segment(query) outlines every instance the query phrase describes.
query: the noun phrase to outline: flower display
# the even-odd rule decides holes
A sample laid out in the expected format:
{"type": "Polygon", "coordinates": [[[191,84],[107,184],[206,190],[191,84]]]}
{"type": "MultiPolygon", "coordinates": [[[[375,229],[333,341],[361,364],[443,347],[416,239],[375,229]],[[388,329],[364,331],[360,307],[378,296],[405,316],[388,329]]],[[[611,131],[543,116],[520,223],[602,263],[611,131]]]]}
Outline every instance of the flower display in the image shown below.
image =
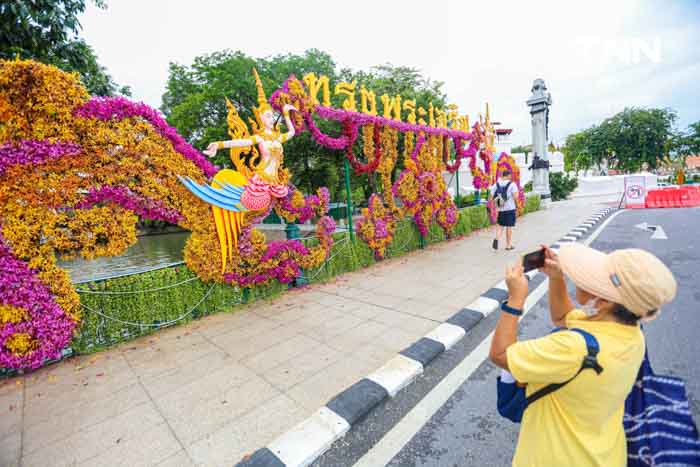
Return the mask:
{"type": "Polygon", "coordinates": [[[156,110],[143,103],[134,103],[122,97],[94,97],[90,101],[75,109],[74,114],[79,117],[86,118],[94,118],[105,121],[114,119],[121,120],[126,118],[141,117],[150,123],[158,132],[162,136],[170,141],[174,150],[193,162],[207,176],[213,176],[217,170],[207,159],[184,140],[173,127],[169,126],[156,110]]]}
{"type": "Polygon", "coordinates": [[[306,222],[315,216],[320,218],[325,215],[329,207],[330,193],[326,187],[319,188],[316,195],[311,195],[304,197],[302,193],[292,186],[286,197],[281,199],[279,204],[276,205],[276,212],[289,223],[295,220],[302,222],[306,222]]]}
{"type": "Polygon", "coordinates": [[[143,218],[153,220],[159,220],[175,224],[181,221],[184,217],[175,209],[166,207],[162,202],[137,195],[131,192],[127,187],[121,186],[108,186],[99,188],[92,188],[84,200],[74,206],[78,209],[82,209],[94,206],[99,203],[109,202],[114,203],[122,207],[135,213],[143,218]]]}
{"type": "Polygon", "coordinates": [[[4,238],[0,235],[0,368],[38,368],[45,360],[58,358],[63,348],[69,343],[77,322],[57,304],[52,295],[33,271],[29,269],[26,263],[14,257],[4,238]]]}
{"type": "MultiPolygon", "coordinates": [[[[0,265],[0,368],[35,368],[59,356],[81,324],[80,300],[67,272],[58,267],[57,258],[117,256],[135,243],[138,217],[175,223],[192,232],[183,251],[186,265],[202,279],[246,287],[292,282],[306,269],[316,268],[328,258],[337,225],[328,214],[330,195],[325,187],[306,197],[289,182],[289,171],[280,167],[274,183],[259,183],[249,174],[244,177],[251,185],[245,200],[247,210],[235,218],[238,236],[222,266],[220,238],[212,208],[195,196],[180,182],[180,177],[206,186],[219,170],[169,126],[157,110],[121,97],[90,97],[77,76],[40,63],[24,60],[0,61],[0,265]],[[316,220],[316,243],[306,244],[296,239],[267,243],[264,234],[254,228],[273,210],[288,222],[316,220]]],[[[383,194],[373,193],[357,227],[359,237],[368,243],[377,258],[384,257],[400,219],[411,215],[423,237],[435,222],[450,236],[458,215],[441,174],[457,170],[463,159],[468,159],[477,189],[489,185],[502,166],[516,167],[505,157],[495,166],[489,125],[476,124],[467,132],[467,124],[448,129],[446,118],[434,118],[430,107],[430,125],[415,117],[406,122],[400,120],[401,100],[382,96],[386,114],[356,112],[352,103],[335,110],[324,96],[324,106],[310,97],[303,82],[291,75],[268,101],[281,114],[286,104],[294,105],[288,124],[298,131],[309,131],[316,143],[343,152],[357,173],[379,174],[383,194]],[[316,123],[318,119],[337,122],[343,130],[336,136],[325,134],[316,123]],[[399,157],[399,134],[403,134],[403,168],[394,181],[399,157]],[[450,161],[450,147],[454,147],[454,161],[450,161]],[[362,144],[356,144],[361,133],[362,144]]]]}
{"type": "Polygon", "coordinates": [[[32,140],[19,140],[21,141],[7,143],[0,146],[0,176],[4,173],[6,168],[17,165],[39,165],[46,162],[63,157],[76,156],[83,150],[79,146],[73,143],[40,141],[32,140]]]}
{"type": "MultiPolygon", "coordinates": [[[[421,235],[426,236],[431,225],[435,220],[449,236],[456,222],[456,208],[446,189],[442,175],[443,171],[453,172],[459,169],[463,158],[469,159],[469,166],[474,177],[474,187],[480,189],[490,186],[493,179],[493,153],[492,128],[487,118],[485,122],[475,124],[470,132],[442,125],[428,125],[422,121],[416,122],[415,115],[407,122],[368,112],[363,113],[355,111],[353,105],[345,106],[341,109],[331,108],[328,103],[322,105],[310,98],[302,82],[292,76],[270,97],[270,104],[280,113],[286,104],[293,104],[304,117],[299,120],[304,122],[317,143],[330,149],[344,150],[347,158],[357,173],[380,173],[384,200],[395,222],[407,214],[414,218],[421,235]],[[341,123],[343,128],[341,136],[326,135],[315,125],[314,117],[341,123]],[[398,158],[398,132],[404,134],[404,169],[392,185],[392,177],[398,158]],[[362,132],[364,163],[355,154],[355,143],[362,132]],[[450,161],[450,142],[454,148],[454,160],[450,161]],[[402,208],[397,205],[396,200],[401,200],[402,208]],[[481,161],[483,169],[477,164],[477,160],[481,161]]],[[[359,237],[368,242],[379,258],[384,252],[376,235],[383,233],[386,226],[386,214],[378,217],[370,215],[369,207],[359,226],[365,231],[359,237]]],[[[297,130],[302,131],[305,125],[298,125],[297,130]]]]}
{"type": "Polygon", "coordinates": [[[368,207],[362,210],[362,219],[357,223],[356,228],[358,234],[369,246],[373,251],[377,259],[383,258],[386,252],[387,247],[391,244],[397,225],[397,221],[392,212],[385,207],[379,195],[375,193],[370,198],[368,202],[368,207]]]}
{"type": "Polygon", "coordinates": [[[50,66],[24,60],[0,61],[0,113],[4,118],[0,130],[0,223],[2,230],[0,257],[0,368],[35,368],[60,355],[80,325],[81,303],[67,272],[58,267],[56,258],[117,256],[135,243],[138,217],[176,223],[191,231],[184,253],[186,264],[205,281],[234,282],[238,285],[251,286],[275,280],[286,282],[298,276],[303,268],[315,267],[325,260],[333,243],[334,221],[325,218],[330,195],[324,189],[306,199],[290,185],[275,186],[273,194],[280,196],[263,211],[247,211],[234,263],[225,275],[217,265],[218,240],[210,208],[189,193],[176,177],[183,176],[204,184],[218,169],[191,146],[155,110],[142,103],[134,103],[122,98],[90,98],[76,77],[50,66]],[[307,248],[295,241],[266,245],[264,236],[253,228],[273,209],[278,207],[290,221],[318,217],[318,245],[307,248]]]}

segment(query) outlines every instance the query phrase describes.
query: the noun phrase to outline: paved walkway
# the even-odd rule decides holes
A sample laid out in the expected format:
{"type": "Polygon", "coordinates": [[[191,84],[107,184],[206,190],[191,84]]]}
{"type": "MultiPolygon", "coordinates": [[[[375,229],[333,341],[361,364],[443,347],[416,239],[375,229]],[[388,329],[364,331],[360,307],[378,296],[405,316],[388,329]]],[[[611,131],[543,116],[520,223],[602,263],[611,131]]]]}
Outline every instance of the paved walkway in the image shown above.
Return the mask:
{"type": "Polygon", "coordinates": [[[600,207],[593,199],[554,203],[550,209],[524,216],[515,233],[516,251],[490,251],[491,233],[479,232],[465,239],[442,243],[340,278],[335,282],[285,294],[274,301],[256,303],[232,313],[222,313],[117,346],[109,351],[71,359],[26,376],[0,382],[0,464],[28,466],[230,466],[310,415],[338,392],[385,363],[388,359],[473,300],[503,277],[504,267],[522,253],[553,242],[600,207]]]}

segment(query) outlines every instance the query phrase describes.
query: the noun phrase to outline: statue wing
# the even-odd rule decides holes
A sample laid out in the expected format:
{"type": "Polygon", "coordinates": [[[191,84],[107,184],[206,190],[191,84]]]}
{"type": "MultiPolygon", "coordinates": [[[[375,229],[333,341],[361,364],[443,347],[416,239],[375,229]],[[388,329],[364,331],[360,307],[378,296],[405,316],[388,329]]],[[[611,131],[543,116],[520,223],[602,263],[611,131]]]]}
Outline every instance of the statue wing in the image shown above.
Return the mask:
{"type": "Polygon", "coordinates": [[[219,189],[208,185],[202,185],[193,180],[189,177],[185,177],[177,176],[183,185],[197,197],[208,204],[230,211],[237,212],[244,212],[248,210],[241,204],[241,197],[244,191],[244,187],[232,185],[224,182],[218,182],[221,186],[219,189]]]}
{"type": "MultiPolygon", "coordinates": [[[[227,97],[226,100],[226,105],[228,109],[227,120],[229,136],[233,139],[250,139],[250,132],[248,127],[238,113],[235,107],[227,97]]],[[[244,148],[231,148],[231,159],[236,169],[247,177],[251,176],[250,170],[245,161],[241,156],[241,154],[251,153],[251,161],[260,157],[257,149],[254,144],[252,147],[244,148]]]]}

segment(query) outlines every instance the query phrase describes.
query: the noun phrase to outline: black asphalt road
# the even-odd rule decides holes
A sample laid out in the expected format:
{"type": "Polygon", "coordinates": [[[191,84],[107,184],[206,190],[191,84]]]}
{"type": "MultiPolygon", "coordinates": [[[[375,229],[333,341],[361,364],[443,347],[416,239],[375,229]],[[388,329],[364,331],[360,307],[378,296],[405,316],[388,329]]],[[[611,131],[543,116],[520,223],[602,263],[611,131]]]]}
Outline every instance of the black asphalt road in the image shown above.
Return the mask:
{"type": "MultiPolygon", "coordinates": [[[[679,283],[679,292],[674,302],[663,309],[658,319],[645,326],[651,364],[657,373],[675,375],[685,379],[696,423],[700,420],[700,293],[698,277],[700,273],[700,209],[668,209],[664,210],[628,210],[617,215],[591,246],[605,251],[632,247],[650,250],[664,261],[674,273],[679,283]],[[668,236],[667,240],[650,239],[651,233],[634,227],[643,222],[661,225],[668,236]]],[[[499,370],[489,362],[484,362],[388,464],[393,467],[428,466],[509,466],[516,442],[518,426],[500,417],[495,410],[495,380],[499,370]]],[[[439,358],[411,388],[375,411],[314,464],[318,466],[350,466],[387,432],[494,328],[497,312],[476,327],[467,339],[439,358]]],[[[534,338],[548,333],[551,329],[546,294],[521,322],[521,338],[534,338]]]]}

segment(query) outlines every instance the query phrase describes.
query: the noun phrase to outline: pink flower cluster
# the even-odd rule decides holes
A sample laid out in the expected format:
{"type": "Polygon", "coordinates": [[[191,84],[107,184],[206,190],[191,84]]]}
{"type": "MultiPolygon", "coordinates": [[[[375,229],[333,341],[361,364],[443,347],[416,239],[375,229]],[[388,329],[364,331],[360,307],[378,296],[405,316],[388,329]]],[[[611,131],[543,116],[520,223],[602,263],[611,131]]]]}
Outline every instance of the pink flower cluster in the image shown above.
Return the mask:
{"type": "Polygon", "coordinates": [[[201,154],[184,140],[173,127],[169,126],[156,110],[143,103],[135,103],[122,97],[95,97],[74,111],[74,115],[85,118],[95,118],[104,121],[137,117],[143,118],[153,125],[160,135],[169,140],[176,151],[191,161],[205,173],[208,177],[212,177],[217,172],[217,168],[212,164],[201,154]]]}
{"type": "Polygon", "coordinates": [[[317,189],[317,194],[306,196],[304,206],[298,208],[293,206],[292,201],[294,193],[297,189],[291,185],[289,191],[286,197],[280,199],[280,206],[283,210],[291,212],[298,216],[298,220],[303,223],[311,219],[315,216],[321,217],[327,212],[330,198],[329,190],[325,187],[321,187],[317,189]]]}
{"type": "Polygon", "coordinates": [[[0,367],[17,369],[26,368],[35,369],[39,367],[47,360],[59,358],[62,350],[69,344],[76,324],[72,318],[66,314],[54,300],[52,295],[26,263],[14,257],[0,233],[0,304],[24,309],[30,318],[18,323],[5,323],[0,325],[0,367]],[[5,348],[5,341],[16,333],[25,333],[37,341],[37,347],[23,355],[15,355],[5,348]]]}
{"type": "MultiPolygon", "coordinates": [[[[261,264],[267,262],[268,264],[263,271],[253,274],[245,275],[234,272],[225,274],[224,279],[226,283],[234,283],[244,287],[249,287],[264,284],[274,280],[287,284],[301,275],[302,270],[293,256],[307,256],[312,252],[299,240],[272,241],[260,260],[261,264]]],[[[328,253],[333,243],[332,235],[336,227],[334,220],[328,216],[322,216],[317,225],[317,231],[320,241],[324,246],[328,253]]],[[[243,251],[239,246],[239,251],[243,256],[243,251]]]]}
{"type": "Polygon", "coordinates": [[[154,220],[161,220],[172,224],[176,224],[182,220],[183,216],[175,209],[167,207],[159,200],[155,200],[135,194],[128,188],[124,186],[105,186],[98,188],[92,188],[84,200],[79,203],[75,208],[82,209],[91,207],[99,203],[108,202],[114,203],[124,208],[133,212],[143,218],[154,220]]]}
{"type": "Polygon", "coordinates": [[[471,133],[466,133],[462,131],[446,128],[438,128],[425,125],[409,123],[374,115],[369,115],[363,113],[320,106],[317,106],[314,110],[319,117],[326,119],[343,122],[349,120],[358,126],[362,126],[370,124],[377,124],[383,126],[387,126],[398,130],[403,133],[409,132],[422,133],[429,135],[435,135],[446,136],[453,139],[460,138],[464,140],[470,140],[472,137],[471,133]]]}
{"type": "Polygon", "coordinates": [[[76,144],[67,142],[57,142],[53,143],[43,140],[20,140],[22,141],[6,143],[0,146],[0,174],[1,176],[8,167],[16,165],[38,165],[48,161],[68,156],[77,156],[82,150],[80,146],[76,144]]]}

